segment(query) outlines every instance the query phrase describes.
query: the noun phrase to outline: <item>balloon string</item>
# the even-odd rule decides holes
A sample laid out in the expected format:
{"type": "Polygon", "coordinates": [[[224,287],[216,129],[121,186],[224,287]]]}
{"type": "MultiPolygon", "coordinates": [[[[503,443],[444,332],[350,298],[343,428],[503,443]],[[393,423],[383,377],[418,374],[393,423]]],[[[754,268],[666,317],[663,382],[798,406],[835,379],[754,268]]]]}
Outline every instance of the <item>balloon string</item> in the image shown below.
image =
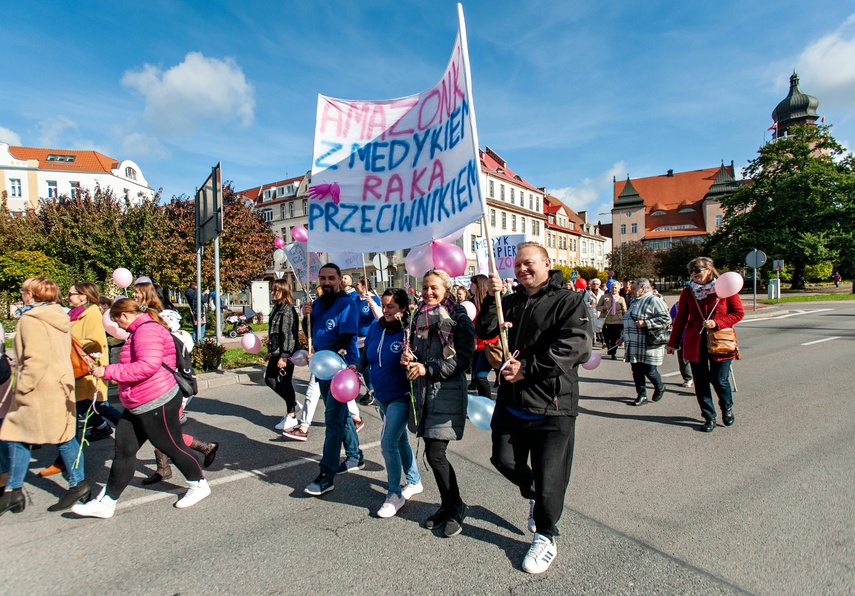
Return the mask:
{"type": "Polygon", "coordinates": [[[515,350],[510,356],[508,360],[506,360],[500,368],[497,375],[499,384],[501,384],[502,378],[502,373],[507,366],[509,365],[511,360],[516,358],[519,354],[519,350],[515,350]]]}
{"type": "MultiPolygon", "coordinates": [[[[720,301],[720,298],[717,298],[713,308],[704,320],[704,322],[708,321],[713,313],[717,305],[720,301]]],[[[705,328],[704,329],[703,325],[699,333],[700,334],[702,334],[705,328]]]]}

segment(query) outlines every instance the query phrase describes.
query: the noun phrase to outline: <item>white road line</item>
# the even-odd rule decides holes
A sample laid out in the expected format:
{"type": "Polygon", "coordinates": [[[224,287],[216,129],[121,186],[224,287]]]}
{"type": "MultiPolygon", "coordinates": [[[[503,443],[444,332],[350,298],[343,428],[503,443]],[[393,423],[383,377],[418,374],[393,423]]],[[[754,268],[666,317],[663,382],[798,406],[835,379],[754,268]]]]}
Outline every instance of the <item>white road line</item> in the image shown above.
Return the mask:
{"type": "Polygon", "coordinates": [[[835,310],[832,308],[822,308],[824,309],[808,310],[800,310],[796,312],[778,316],[744,319],[736,324],[741,324],[761,321],[782,319],[807,314],[811,314],[821,312],[835,310]]]}
{"type": "Polygon", "coordinates": [[[676,372],[667,373],[659,375],[664,378],[665,377],[669,377],[676,376],[680,374],[682,374],[678,371],[674,371],[676,372]]]}
{"type": "MultiPolygon", "coordinates": [[[[212,487],[250,478],[259,478],[274,472],[308,463],[316,463],[320,460],[320,456],[300,457],[294,460],[253,470],[243,471],[208,481],[212,487]]],[[[160,492],[127,501],[118,501],[116,510],[131,509],[152,502],[176,496],[186,492],[186,487],[169,491],[160,492]]],[[[371,449],[379,446],[381,442],[377,441],[359,446],[363,450],[371,449]]]]}
{"type": "Polygon", "coordinates": [[[842,338],[842,336],[831,336],[833,337],[829,337],[800,344],[802,346],[808,346],[842,338]]]}

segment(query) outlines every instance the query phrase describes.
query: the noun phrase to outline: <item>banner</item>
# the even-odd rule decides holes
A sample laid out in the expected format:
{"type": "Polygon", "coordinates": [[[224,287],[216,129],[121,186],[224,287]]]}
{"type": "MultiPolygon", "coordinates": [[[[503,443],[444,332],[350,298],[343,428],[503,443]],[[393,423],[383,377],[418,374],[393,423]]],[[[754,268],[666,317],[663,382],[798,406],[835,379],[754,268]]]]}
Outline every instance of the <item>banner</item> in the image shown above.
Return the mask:
{"type": "Polygon", "coordinates": [[[460,25],[449,63],[440,81],[422,93],[398,99],[370,101],[344,100],[319,95],[316,123],[308,224],[310,250],[323,252],[340,250],[344,246],[364,252],[380,252],[412,247],[447,235],[480,218],[486,209],[479,185],[480,164],[462,12],[459,8],[460,25]]]}
{"type": "MultiPolygon", "coordinates": [[[[503,279],[515,277],[514,266],[517,244],[528,240],[525,234],[500,235],[492,238],[493,248],[493,254],[498,272],[499,276],[503,279]]],[[[478,273],[487,275],[489,272],[489,266],[487,248],[487,240],[483,238],[475,238],[475,250],[478,269],[478,273]]]]}
{"type": "Polygon", "coordinates": [[[341,270],[362,269],[365,265],[363,257],[363,253],[343,252],[332,252],[328,254],[329,263],[330,262],[338,265],[341,270]]]}
{"type": "Polygon", "coordinates": [[[320,269],[322,265],[320,258],[313,252],[307,254],[307,246],[305,242],[294,242],[284,246],[283,250],[294,275],[303,284],[307,284],[306,277],[307,262],[311,263],[309,276],[309,280],[313,281],[318,278],[320,269]]]}

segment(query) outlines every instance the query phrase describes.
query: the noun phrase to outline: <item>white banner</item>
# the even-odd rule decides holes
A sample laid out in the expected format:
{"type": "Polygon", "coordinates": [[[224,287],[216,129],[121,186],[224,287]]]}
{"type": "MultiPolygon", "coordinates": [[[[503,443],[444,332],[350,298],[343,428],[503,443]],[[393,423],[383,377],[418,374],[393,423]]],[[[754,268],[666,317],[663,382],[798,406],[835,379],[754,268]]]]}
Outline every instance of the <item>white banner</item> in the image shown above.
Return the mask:
{"type": "Polygon", "coordinates": [[[449,63],[440,81],[423,93],[393,100],[362,101],[337,99],[319,95],[317,113],[308,224],[310,250],[323,252],[339,250],[344,246],[364,252],[378,252],[412,247],[447,235],[480,218],[486,209],[479,185],[480,165],[462,11],[460,9],[460,26],[449,63]]]}
{"type": "Polygon", "coordinates": [[[302,284],[307,284],[306,276],[307,260],[311,265],[309,276],[309,280],[313,281],[318,278],[320,269],[322,265],[321,261],[317,254],[313,252],[307,254],[307,246],[305,242],[294,242],[286,245],[283,249],[290,267],[295,276],[302,284]]]}
{"type": "Polygon", "coordinates": [[[338,265],[341,270],[358,269],[362,269],[364,265],[363,253],[343,252],[332,252],[328,254],[329,262],[338,265]]]}
{"type": "MultiPolygon", "coordinates": [[[[514,268],[514,264],[517,244],[527,241],[527,237],[523,234],[512,234],[492,237],[493,253],[499,275],[503,279],[515,277],[514,268]]],[[[475,251],[479,274],[489,274],[489,265],[487,249],[487,240],[482,238],[475,238],[475,251]]]]}

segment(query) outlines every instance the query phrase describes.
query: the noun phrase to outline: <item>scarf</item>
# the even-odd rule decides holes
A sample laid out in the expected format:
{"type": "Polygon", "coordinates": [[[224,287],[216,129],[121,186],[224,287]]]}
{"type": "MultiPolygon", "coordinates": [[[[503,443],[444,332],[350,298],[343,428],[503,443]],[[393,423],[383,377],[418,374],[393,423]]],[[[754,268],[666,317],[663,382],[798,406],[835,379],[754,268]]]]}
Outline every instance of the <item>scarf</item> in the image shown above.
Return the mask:
{"type": "Polygon", "coordinates": [[[453,344],[454,335],[452,330],[457,323],[449,316],[454,313],[456,303],[449,295],[439,304],[430,306],[422,304],[416,313],[414,319],[416,334],[422,339],[427,339],[431,329],[436,329],[443,349],[444,358],[453,357],[456,353],[453,344]]]}
{"type": "Polygon", "coordinates": [[[715,292],[714,288],[716,280],[714,279],[707,284],[703,285],[698,284],[694,281],[690,282],[690,286],[694,294],[695,298],[699,301],[704,299],[715,292]]]}
{"type": "Polygon", "coordinates": [[[76,321],[83,313],[89,304],[85,304],[80,306],[73,308],[68,311],[68,316],[72,322],[76,321]]]}
{"type": "Polygon", "coordinates": [[[390,322],[388,321],[382,316],[377,320],[380,327],[385,330],[390,331],[400,331],[403,329],[405,329],[408,323],[408,318],[406,312],[401,320],[397,319],[390,322]]]}
{"type": "Polygon", "coordinates": [[[620,296],[618,295],[611,294],[610,297],[611,304],[610,309],[610,315],[616,315],[617,298],[620,296]]]}

